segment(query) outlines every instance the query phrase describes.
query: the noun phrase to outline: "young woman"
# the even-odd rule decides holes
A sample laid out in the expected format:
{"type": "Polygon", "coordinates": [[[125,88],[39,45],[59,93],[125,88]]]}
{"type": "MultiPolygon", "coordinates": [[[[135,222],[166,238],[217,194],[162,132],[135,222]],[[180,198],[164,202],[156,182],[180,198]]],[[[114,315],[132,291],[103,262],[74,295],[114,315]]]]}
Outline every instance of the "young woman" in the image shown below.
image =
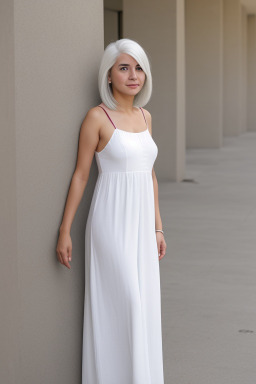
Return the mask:
{"type": "Polygon", "coordinates": [[[99,71],[98,84],[102,103],[90,109],[87,113],[81,127],[77,163],[72,180],[59,235],[57,250],[58,260],[69,269],[72,258],[72,244],[70,236],[71,225],[88,180],[92,161],[95,154],[99,172],[90,208],[85,231],[85,289],[82,368],[82,384],[164,384],[162,347],[161,304],[159,261],[165,256],[166,246],[159,209],[158,194],[158,185],[153,166],[158,153],[158,148],[152,137],[151,116],[149,112],[141,107],[149,101],[152,91],[152,80],[149,60],[143,48],[135,41],[128,39],[121,39],[108,45],[104,52],[99,71]]]}

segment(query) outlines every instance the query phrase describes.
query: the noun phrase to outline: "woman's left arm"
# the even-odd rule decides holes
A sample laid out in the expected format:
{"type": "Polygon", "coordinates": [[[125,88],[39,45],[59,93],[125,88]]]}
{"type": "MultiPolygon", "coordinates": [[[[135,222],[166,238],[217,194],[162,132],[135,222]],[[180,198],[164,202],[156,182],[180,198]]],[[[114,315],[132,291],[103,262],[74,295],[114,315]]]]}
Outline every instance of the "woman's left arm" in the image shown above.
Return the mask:
{"type": "MultiPolygon", "coordinates": [[[[154,194],[155,214],[155,229],[159,229],[163,230],[162,226],[162,222],[160,214],[159,204],[158,193],[158,183],[155,172],[153,167],[152,172],[152,174],[154,190],[154,194]]],[[[162,232],[156,232],[157,243],[158,249],[159,260],[161,260],[165,255],[167,246],[162,232]]]]}
{"type": "MultiPolygon", "coordinates": [[[[155,216],[155,229],[158,229],[163,230],[162,226],[162,222],[160,212],[159,206],[158,191],[158,183],[154,168],[152,170],[152,175],[154,190],[154,194],[155,216]]],[[[162,232],[156,232],[156,236],[158,249],[159,260],[161,260],[165,255],[167,246],[162,232]]],[[[148,111],[143,108],[145,112],[149,130],[152,137],[152,120],[151,115],[148,111]]]]}

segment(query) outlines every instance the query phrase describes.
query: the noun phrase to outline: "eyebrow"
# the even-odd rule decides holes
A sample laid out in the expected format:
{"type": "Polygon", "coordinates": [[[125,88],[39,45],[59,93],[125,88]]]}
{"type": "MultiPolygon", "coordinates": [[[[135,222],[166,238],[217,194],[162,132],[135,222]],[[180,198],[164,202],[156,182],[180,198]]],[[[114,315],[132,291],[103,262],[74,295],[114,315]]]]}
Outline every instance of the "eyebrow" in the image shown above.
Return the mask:
{"type": "MultiPolygon", "coordinates": [[[[117,66],[129,66],[129,64],[120,64],[117,66]]],[[[136,66],[140,66],[138,63],[136,66]]]]}

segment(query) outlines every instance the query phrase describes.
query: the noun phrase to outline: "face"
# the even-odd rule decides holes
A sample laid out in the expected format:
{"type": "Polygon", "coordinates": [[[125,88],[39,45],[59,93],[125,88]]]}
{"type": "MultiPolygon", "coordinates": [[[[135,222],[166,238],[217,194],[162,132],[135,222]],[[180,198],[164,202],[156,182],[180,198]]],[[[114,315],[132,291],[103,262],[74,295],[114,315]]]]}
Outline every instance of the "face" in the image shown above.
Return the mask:
{"type": "Polygon", "coordinates": [[[131,56],[127,54],[123,53],[117,58],[115,63],[111,69],[108,77],[108,81],[111,80],[113,95],[116,93],[120,93],[128,95],[134,96],[139,93],[139,92],[143,87],[146,77],[145,73],[141,67],[135,59],[131,56]],[[135,85],[137,86],[130,86],[135,85]]]}

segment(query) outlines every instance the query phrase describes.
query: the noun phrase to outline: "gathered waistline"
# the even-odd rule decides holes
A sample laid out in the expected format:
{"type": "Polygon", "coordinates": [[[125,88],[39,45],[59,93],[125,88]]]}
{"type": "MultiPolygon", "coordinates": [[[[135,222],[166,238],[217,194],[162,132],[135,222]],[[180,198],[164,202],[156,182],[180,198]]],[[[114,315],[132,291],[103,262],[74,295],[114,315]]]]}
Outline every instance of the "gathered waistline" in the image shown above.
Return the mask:
{"type": "Polygon", "coordinates": [[[135,173],[150,173],[151,175],[152,171],[153,170],[149,170],[133,171],[129,171],[123,170],[125,171],[99,171],[99,174],[111,174],[109,173],[113,174],[112,173],[116,174],[120,174],[135,173]]]}

